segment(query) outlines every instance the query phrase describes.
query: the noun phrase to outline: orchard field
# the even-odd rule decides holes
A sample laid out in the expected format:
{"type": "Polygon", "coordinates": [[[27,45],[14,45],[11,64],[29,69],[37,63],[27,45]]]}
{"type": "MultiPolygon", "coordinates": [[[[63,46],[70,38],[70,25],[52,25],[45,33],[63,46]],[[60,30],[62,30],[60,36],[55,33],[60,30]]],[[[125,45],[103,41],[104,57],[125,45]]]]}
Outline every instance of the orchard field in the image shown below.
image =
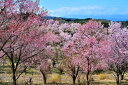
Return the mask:
{"type": "MultiPolygon", "coordinates": [[[[39,70],[34,68],[33,66],[32,68],[26,71],[26,73],[25,73],[19,78],[17,82],[18,82],[18,85],[44,85],[42,75],[39,70]],[[30,81],[31,79],[31,83],[30,81]]],[[[46,85],[73,85],[72,82],[72,77],[71,79],[70,75],[66,74],[60,74],[58,70],[57,72],[57,69],[54,68],[52,71],[53,72],[48,74],[47,83],[46,85]]],[[[116,83],[113,75],[112,72],[103,72],[99,73],[93,74],[92,79],[92,81],[91,85],[116,85],[116,83]]],[[[7,65],[6,63],[4,66],[1,66],[0,77],[0,85],[14,85],[10,82],[12,82],[12,79],[11,72],[8,66],[7,65]]],[[[86,81],[85,74],[80,74],[77,80],[76,81],[77,85],[85,85],[86,81]]],[[[125,77],[126,78],[122,81],[122,85],[127,85],[128,83],[128,75],[126,72],[125,77]]]]}
{"type": "MultiPolygon", "coordinates": [[[[38,69],[32,68],[31,69],[26,71],[26,73],[25,73],[20,77],[18,81],[18,85],[29,85],[31,82],[31,85],[44,85],[42,75],[38,69]],[[31,81],[30,83],[30,79],[32,79],[31,81]]],[[[72,85],[72,80],[70,76],[71,75],[65,74],[61,74],[56,70],[58,69],[54,69],[52,73],[49,73],[47,81],[47,84],[45,85],[72,85]]],[[[112,72],[100,72],[102,73],[93,74],[92,79],[93,77],[91,85],[116,85],[116,83],[113,75],[112,72]]],[[[6,64],[3,66],[1,66],[0,77],[0,85],[14,85],[10,82],[12,82],[11,73],[9,72],[11,72],[8,66],[6,64]]],[[[80,74],[79,78],[76,81],[77,85],[85,85],[86,81],[85,81],[86,79],[84,75],[86,74],[80,74]]],[[[127,85],[128,83],[128,75],[127,73],[125,74],[125,78],[122,82],[122,85],[127,85]]]]}
{"type": "Polygon", "coordinates": [[[48,11],[47,11],[39,6],[39,0],[1,0],[0,3],[0,85],[128,85],[128,30],[128,26],[122,26],[121,22],[107,22],[107,26],[100,21],[93,20],[93,19],[83,23],[66,22],[50,19],[45,19],[48,15],[48,11]]]}

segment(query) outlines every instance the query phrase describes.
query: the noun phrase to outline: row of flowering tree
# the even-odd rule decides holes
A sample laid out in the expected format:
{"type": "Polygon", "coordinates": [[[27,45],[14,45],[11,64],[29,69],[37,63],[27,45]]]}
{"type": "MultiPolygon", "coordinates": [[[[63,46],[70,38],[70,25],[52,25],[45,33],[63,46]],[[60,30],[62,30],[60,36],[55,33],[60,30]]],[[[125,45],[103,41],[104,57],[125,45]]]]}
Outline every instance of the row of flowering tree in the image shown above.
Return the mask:
{"type": "Polygon", "coordinates": [[[13,85],[17,85],[17,81],[22,74],[29,68],[33,65],[37,65],[39,67],[44,79],[44,83],[46,83],[47,77],[47,73],[49,73],[52,68],[57,68],[62,75],[63,71],[67,73],[71,76],[74,84],[75,84],[77,79],[80,72],[84,73],[86,75],[86,79],[87,85],[90,85],[91,81],[92,74],[97,70],[109,70],[114,72],[115,77],[117,85],[120,85],[120,81],[124,78],[124,75],[128,69],[128,28],[122,28],[120,23],[113,23],[115,22],[110,23],[109,27],[105,28],[100,22],[94,21],[92,20],[84,24],[74,23],[60,23],[59,21],[49,20],[45,20],[41,18],[47,15],[47,11],[39,7],[39,0],[32,1],[34,0],[1,0],[0,3],[0,62],[8,62],[12,72],[13,85]]]}
{"type": "Polygon", "coordinates": [[[113,22],[110,23],[108,28],[104,27],[101,23],[101,22],[94,21],[92,20],[82,25],[77,23],[59,23],[58,21],[50,20],[47,23],[49,24],[48,29],[49,30],[56,34],[60,39],[59,43],[56,45],[59,49],[54,56],[55,57],[60,60],[61,57],[62,61],[57,65],[58,69],[62,70],[68,73],[72,78],[74,85],[79,73],[79,72],[86,73],[87,85],[89,85],[92,78],[91,77],[94,71],[99,70],[109,70],[114,72],[114,74],[116,81],[117,85],[120,85],[120,80],[123,80],[125,72],[128,70],[128,65],[127,61],[128,55],[128,30],[127,28],[123,28],[121,27],[121,23],[113,22]],[[59,54],[59,58],[58,56],[59,54]]]}
{"type": "MultiPolygon", "coordinates": [[[[110,23],[110,24],[109,28],[105,28],[100,22],[92,21],[94,20],[87,22],[88,23],[82,25],[77,23],[61,23],[57,21],[51,20],[49,20],[46,22],[47,26],[46,30],[52,31],[58,38],[59,39],[57,43],[52,44],[53,48],[52,46],[53,49],[51,49],[50,53],[46,53],[46,55],[49,54],[51,54],[52,58],[50,57],[53,63],[53,68],[55,64],[55,66],[61,73],[64,71],[69,74],[72,78],[74,85],[76,82],[76,80],[80,72],[86,74],[87,84],[88,85],[89,85],[92,78],[91,79],[93,72],[95,72],[97,70],[109,70],[114,72],[114,74],[116,81],[117,85],[120,85],[120,81],[123,80],[125,72],[128,70],[128,64],[127,60],[128,50],[128,29],[126,28],[121,28],[121,24],[119,23],[113,23],[115,22],[110,23]]],[[[47,75],[47,72],[50,71],[49,63],[46,61],[48,63],[43,63],[46,64],[42,66],[41,72],[45,71],[44,74],[47,75]]],[[[46,84],[46,80],[45,75],[44,78],[46,84]]]]}

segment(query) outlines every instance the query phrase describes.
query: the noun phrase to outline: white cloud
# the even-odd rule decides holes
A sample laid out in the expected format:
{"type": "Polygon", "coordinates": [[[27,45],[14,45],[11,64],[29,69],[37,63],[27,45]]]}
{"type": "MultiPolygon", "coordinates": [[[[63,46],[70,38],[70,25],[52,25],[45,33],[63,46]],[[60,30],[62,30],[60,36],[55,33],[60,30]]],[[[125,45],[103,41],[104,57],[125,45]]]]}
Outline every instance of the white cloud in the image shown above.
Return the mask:
{"type": "Polygon", "coordinates": [[[128,10],[121,10],[121,8],[114,7],[112,8],[113,7],[108,7],[94,6],[87,6],[83,7],[62,7],[57,9],[51,10],[49,11],[50,15],[55,16],[59,16],[74,15],[81,15],[79,14],[84,15],[106,15],[107,14],[108,15],[112,15],[117,14],[115,15],[120,14],[128,14],[128,10]]]}

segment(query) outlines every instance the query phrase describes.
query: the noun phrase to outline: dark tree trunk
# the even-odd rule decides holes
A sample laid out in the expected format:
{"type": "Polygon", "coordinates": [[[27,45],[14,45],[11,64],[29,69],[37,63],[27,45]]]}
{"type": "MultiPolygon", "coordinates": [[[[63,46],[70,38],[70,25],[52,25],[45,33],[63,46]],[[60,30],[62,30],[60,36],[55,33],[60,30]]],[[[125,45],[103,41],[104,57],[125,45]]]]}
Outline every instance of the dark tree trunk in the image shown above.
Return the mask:
{"type": "Polygon", "coordinates": [[[89,73],[88,72],[86,76],[87,80],[87,85],[90,85],[89,77],[89,73]]]}
{"type": "Polygon", "coordinates": [[[13,81],[13,85],[17,85],[16,79],[17,81],[16,76],[16,71],[13,58],[12,56],[11,62],[11,66],[13,74],[12,73],[13,81]]]}
{"type": "Polygon", "coordinates": [[[73,80],[73,84],[76,84],[75,80],[76,82],[76,76],[74,74],[72,78],[73,80]]]}
{"type": "Polygon", "coordinates": [[[124,74],[125,73],[121,74],[121,80],[124,80],[124,74]]]}
{"type": "Polygon", "coordinates": [[[76,84],[76,82],[75,82],[79,72],[79,68],[80,68],[78,65],[77,69],[75,66],[72,70],[72,74],[73,84],[76,84]]]}
{"type": "Polygon", "coordinates": [[[13,73],[13,85],[17,85],[16,80],[16,76],[14,71],[13,73]]]}
{"type": "Polygon", "coordinates": [[[30,77],[29,81],[29,85],[32,85],[32,78],[30,77]]]}
{"type": "Polygon", "coordinates": [[[45,85],[47,82],[47,78],[46,73],[42,72],[44,83],[45,85]]]}
{"type": "Polygon", "coordinates": [[[87,58],[87,63],[88,65],[86,77],[87,79],[87,85],[90,85],[90,81],[89,77],[91,68],[89,67],[91,67],[89,62],[90,60],[91,59],[87,58]]]}
{"type": "Polygon", "coordinates": [[[119,74],[117,74],[116,83],[118,85],[120,85],[120,78],[119,74]]]}
{"type": "Polygon", "coordinates": [[[63,75],[63,69],[59,69],[61,75],[62,73],[63,75]]]}

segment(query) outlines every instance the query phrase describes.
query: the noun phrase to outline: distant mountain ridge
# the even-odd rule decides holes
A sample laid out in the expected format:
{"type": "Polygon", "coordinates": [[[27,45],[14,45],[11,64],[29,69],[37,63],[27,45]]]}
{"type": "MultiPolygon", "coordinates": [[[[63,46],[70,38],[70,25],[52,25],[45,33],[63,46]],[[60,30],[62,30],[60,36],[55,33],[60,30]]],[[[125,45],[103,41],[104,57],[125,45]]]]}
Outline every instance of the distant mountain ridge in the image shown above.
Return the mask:
{"type": "Polygon", "coordinates": [[[83,24],[87,22],[88,20],[92,20],[101,21],[102,23],[102,25],[103,23],[105,27],[108,27],[110,22],[113,21],[117,22],[121,22],[123,27],[128,27],[128,20],[127,18],[126,20],[124,15],[124,19],[119,18],[121,19],[111,19],[113,18],[109,19],[105,19],[101,18],[102,19],[98,18],[97,19],[95,18],[86,18],[82,19],[76,18],[70,18],[58,17],[50,16],[41,17],[44,19],[51,19],[59,21],[62,23],[68,22],[71,23],[79,23],[83,24]]]}
{"type": "Polygon", "coordinates": [[[128,21],[128,15],[69,15],[71,16],[67,15],[69,16],[63,16],[66,17],[77,17],[79,19],[91,18],[96,19],[102,19],[114,21],[128,21]]]}
{"type": "Polygon", "coordinates": [[[69,19],[73,20],[78,19],[89,19],[87,18],[94,19],[106,20],[111,21],[128,21],[128,15],[112,15],[104,16],[106,15],[99,16],[95,16],[87,15],[89,16],[81,15],[71,15],[69,16],[59,17],[51,16],[44,17],[47,19],[69,19]],[[70,18],[70,16],[74,17],[74,18],[70,18]],[[76,16],[78,18],[75,18],[76,16]]]}

